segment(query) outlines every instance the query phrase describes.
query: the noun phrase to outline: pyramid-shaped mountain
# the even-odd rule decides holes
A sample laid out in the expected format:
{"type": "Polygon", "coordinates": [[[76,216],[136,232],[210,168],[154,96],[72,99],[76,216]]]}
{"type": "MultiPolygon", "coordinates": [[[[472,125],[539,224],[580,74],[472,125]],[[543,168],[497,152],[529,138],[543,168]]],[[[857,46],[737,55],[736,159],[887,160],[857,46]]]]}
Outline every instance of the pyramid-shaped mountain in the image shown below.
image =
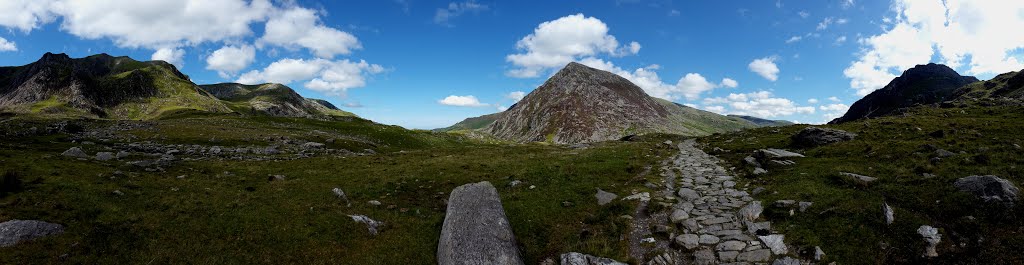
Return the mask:
{"type": "Polygon", "coordinates": [[[830,122],[831,124],[846,122],[864,118],[880,117],[892,114],[898,110],[919,105],[931,104],[941,102],[950,97],[956,89],[968,84],[980,81],[976,78],[971,76],[962,76],[954,70],[944,65],[931,63],[926,65],[919,65],[907,70],[900,76],[894,79],[886,86],[871,93],[853,104],[845,115],[830,122]]]}
{"type": "Polygon", "coordinates": [[[567,65],[543,84],[500,115],[496,120],[484,129],[499,138],[519,142],[549,142],[563,144],[583,143],[618,139],[626,135],[658,132],[688,135],[703,135],[719,132],[755,127],[751,122],[738,118],[728,117],[695,109],[648,96],[642,89],[624,78],[608,72],[592,68],[574,62],[567,65]]]}

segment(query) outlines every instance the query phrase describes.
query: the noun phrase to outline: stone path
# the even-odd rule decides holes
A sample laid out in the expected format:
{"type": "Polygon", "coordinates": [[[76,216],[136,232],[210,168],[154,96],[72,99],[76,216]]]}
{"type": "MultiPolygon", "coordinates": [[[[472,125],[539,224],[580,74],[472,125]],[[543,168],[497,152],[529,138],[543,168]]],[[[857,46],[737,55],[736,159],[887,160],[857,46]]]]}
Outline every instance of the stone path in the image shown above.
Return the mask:
{"type": "Polygon", "coordinates": [[[640,247],[645,249],[631,251],[635,258],[640,258],[637,253],[658,254],[648,259],[647,264],[766,264],[777,258],[782,259],[788,252],[783,235],[771,233],[770,222],[758,222],[762,209],[761,202],[754,200],[744,187],[738,187],[734,177],[720,165],[718,159],[695,147],[693,139],[677,144],[680,152],[662,164],[663,190],[659,194],[665,201],[649,203],[664,203],[671,206],[665,214],[651,214],[651,217],[662,217],[660,222],[668,226],[668,231],[650,231],[659,229],[641,229],[633,233],[644,234],[640,247]],[[668,236],[653,236],[659,232],[668,234],[668,236]]]}

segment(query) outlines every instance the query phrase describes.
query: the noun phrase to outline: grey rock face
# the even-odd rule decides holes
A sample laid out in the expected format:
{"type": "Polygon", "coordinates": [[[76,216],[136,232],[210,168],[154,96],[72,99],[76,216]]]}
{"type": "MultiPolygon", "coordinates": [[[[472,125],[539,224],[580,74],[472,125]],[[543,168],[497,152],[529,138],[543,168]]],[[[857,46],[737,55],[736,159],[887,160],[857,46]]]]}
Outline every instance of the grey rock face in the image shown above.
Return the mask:
{"type": "Polygon", "coordinates": [[[923,238],[928,245],[925,250],[923,255],[927,257],[937,257],[938,255],[936,248],[937,244],[941,241],[941,235],[939,234],[938,229],[927,225],[922,225],[917,231],[923,238]]]}
{"type": "Polygon", "coordinates": [[[857,136],[856,134],[841,130],[827,128],[811,127],[806,127],[791,137],[794,144],[804,147],[816,147],[851,140],[857,136]]]}
{"type": "Polygon", "coordinates": [[[954,186],[961,191],[970,193],[983,200],[990,202],[999,202],[1010,205],[1020,200],[1020,189],[1008,180],[1000,178],[996,176],[987,175],[985,176],[970,176],[958,179],[954,182],[954,186]]]}
{"type": "MultiPolygon", "coordinates": [[[[563,265],[627,265],[629,264],[617,261],[607,258],[598,257],[590,255],[574,252],[568,252],[560,255],[560,264],[563,265]]],[[[494,264],[492,263],[471,263],[474,264],[494,264]]]]}
{"type": "Polygon", "coordinates": [[[377,235],[380,228],[384,226],[384,223],[379,221],[374,220],[364,215],[349,215],[354,221],[365,224],[367,225],[368,231],[371,235],[377,235]]]}
{"type": "MultiPolygon", "coordinates": [[[[523,264],[511,227],[506,217],[497,192],[491,183],[485,182],[467,184],[456,188],[450,194],[446,215],[442,228],[437,252],[438,264],[443,265],[496,264],[523,264]]],[[[567,264],[564,257],[563,264],[567,264]]]]}
{"type": "Polygon", "coordinates": [[[81,148],[77,147],[73,147],[60,154],[63,156],[77,158],[89,158],[89,154],[88,156],[81,148]]]}
{"type": "Polygon", "coordinates": [[[64,232],[64,228],[62,225],[33,220],[11,220],[6,222],[0,223],[0,247],[4,247],[13,246],[21,242],[47,236],[60,234],[64,232]]]}
{"type": "Polygon", "coordinates": [[[598,189],[596,194],[595,195],[599,205],[604,205],[609,203],[618,197],[618,195],[598,189]]]}

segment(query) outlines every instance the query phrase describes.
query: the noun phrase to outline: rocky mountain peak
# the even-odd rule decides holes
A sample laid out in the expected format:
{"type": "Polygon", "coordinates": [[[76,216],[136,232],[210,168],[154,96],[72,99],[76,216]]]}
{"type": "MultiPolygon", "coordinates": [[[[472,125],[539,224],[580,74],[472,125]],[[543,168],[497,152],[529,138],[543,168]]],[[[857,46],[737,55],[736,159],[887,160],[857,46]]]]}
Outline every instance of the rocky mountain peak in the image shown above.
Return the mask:
{"type": "Polygon", "coordinates": [[[980,81],[976,78],[971,76],[962,76],[950,67],[940,64],[929,63],[924,65],[918,65],[903,72],[901,76],[897,77],[884,87],[871,93],[853,104],[845,115],[830,122],[831,123],[840,123],[865,118],[879,117],[894,114],[900,110],[918,105],[931,104],[941,102],[949,98],[956,89],[968,84],[980,81]]]}

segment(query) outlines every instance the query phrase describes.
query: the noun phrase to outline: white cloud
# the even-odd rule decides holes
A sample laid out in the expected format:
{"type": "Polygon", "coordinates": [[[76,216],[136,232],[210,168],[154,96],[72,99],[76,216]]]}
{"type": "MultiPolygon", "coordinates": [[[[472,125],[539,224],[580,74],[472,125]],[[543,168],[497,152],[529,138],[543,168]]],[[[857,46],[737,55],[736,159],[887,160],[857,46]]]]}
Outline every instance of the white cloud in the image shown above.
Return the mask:
{"type": "Polygon", "coordinates": [[[146,1],[112,0],[79,1],[73,0],[56,0],[51,7],[53,12],[62,17],[61,29],[74,35],[88,39],[111,38],[118,46],[134,48],[139,47],[154,48],[175,47],[188,44],[197,44],[205,42],[214,42],[251,35],[250,24],[264,19],[267,13],[274,6],[267,0],[255,0],[250,2],[242,0],[154,0],[146,1]]]}
{"type": "Polygon", "coordinates": [[[671,16],[679,16],[681,14],[679,10],[673,9],[671,10],[670,10],[668,15],[671,16]]]}
{"type": "Polygon", "coordinates": [[[739,84],[736,80],[729,78],[723,78],[722,82],[721,80],[721,85],[722,87],[735,88],[739,86],[739,84]]]}
{"type": "Polygon", "coordinates": [[[845,9],[847,9],[854,6],[855,5],[855,1],[853,0],[840,0],[842,8],[845,9]]]}
{"type": "Polygon", "coordinates": [[[834,119],[840,117],[847,112],[850,106],[843,104],[838,103],[832,104],[819,106],[820,110],[826,112],[823,114],[826,121],[834,119]]]}
{"type": "Polygon", "coordinates": [[[52,12],[52,6],[55,1],[51,0],[5,0],[0,2],[0,26],[14,29],[18,29],[26,33],[54,20],[55,16],[52,12]]]}
{"type": "Polygon", "coordinates": [[[1024,28],[1024,1],[1004,1],[922,0],[918,1],[896,0],[892,7],[896,15],[890,20],[891,26],[882,33],[861,40],[864,51],[844,72],[845,76],[851,79],[850,86],[860,95],[865,95],[883,86],[899,73],[915,65],[929,62],[937,52],[941,62],[955,69],[965,69],[968,74],[974,75],[999,73],[1024,69],[1024,62],[1021,58],[1024,51],[1024,30],[1005,30],[1024,28]]]}
{"type": "Polygon", "coordinates": [[[17,48],[14,42],[9,41],[1,37],[0,38],[0,52],[7,51],[17,51],[17,48]]]}
{"type": "Polygon", "coordinates": [[[838,25],[843,25],[849,22],[849,20],[845,18],[840,18],[836,20],[835,19],[835,24],[838,25]]]}
{"type": "Polygon", "coordinates": [[[207,64],[206,69],[218,71],[219,75],[224,78],[227,78],[234,75],[248,67],[255,59],[255,50],[252,46],[246,45],[240,46],[225,46],[213,52],[206,60],[207,64]]]}
{"type": "Polygon", "coordinates": [[[802,18],[808,18],[810,15],[811,14],[805,11],[801,11],[797,13],[799,14],[798,15],[802,18]]]}
{"type": "Polygon", "coordinates": [[[500,112],[506,111],[508,108],[507,106],[499,105],[495,105],[496,109],[500,112]]]}
{"type": "Polygon", "coordinates": [[[466,13],[476,13],[490,9],[487,5],[476,3],[474,0],[458,3],[452,2],[445,8],[437,8],[434,18],[434,22],[441,25],[450,26],[448,27],[454,26],[450,22],[451,19],[462,15],[466,13]]]}
{"type": "Polygon", "coordinates": [[[832,17],[826,17],[823,21],[818,24],[816,29],[819,30],[824,30],[828,28],[833,22],[834,18],[832,17]]]}
{"type": "Polygon", "coordinates": [[[819,100],[815,98],[811,98],[807,100],[808,103],[812,104],[816,104],[820,101],[819,100]]]}
{"type": "Polygon", "coordinates": [[[841,45],[847,41],[847,37],[845,36],[841,36],[837,38],[834,43],[836,44],[834,45],[841,45]]]}
{"type": "Polygon", "coordinates": [[[451,106],[470,107],[485,107],[490,105],[488,104],[482,103],[474,96],[470,95],[464,96],[451,95],[443,99],[437,101],[439,104],[451,106]]]}
{"type": "Polygon", "coordinates": [[[774,62],[779,57],[775,56],[771,56],[753,60],[748,66],[749,70],[765,78],[765,79],[775,82],[778,78],[778,74],[780,71],[776,64],[774,62]]]}
{"type": "Polygon", "coordinates": [[[792,37],[786,40],[785,43],[789,44],[790,43],[798,42],[798,41],[802,40],[803,37],[801,36],[792,36],[792,37]]]}
{"type": "Polygon", "coordinates": [[[356,37],[351,34],[323,25],[316,11],[296,6],[285,10],[279,10],[271,15],[265,26],[265,33],[256,45],[269,44],[290,48],[300,47],[308,49],[315,55],[321,58],[330,59],[339,54],[350,54],[352,50],[362,49],[361,44],[356,37]]]}
{"type": "Polygon", "coordinates": [[[838,97],[832,96],[833,97],[829,97],[828,100],[835,102],[839,102],[841,101],[838,97]]]}
{"type": "MultiPolygon", "coordinates": [[[[598,69],[610,72],[623,77],[640,87],[651,96],[661,98],[672,101],[682,98],[689,100],[695,100],[699,98],[701,94],[720,86],[716,84],[711,83],[701,75],[697,73],[688,73],[677,81],[676,84],[670,84],[663,82],[655,71],[661,67],[657,65],[652,65],[637,69],[631,72],[618,67],[609,62],[599,59],[591,57],[587,57],[579,61],[579,63],[598,69]]],[[[723,85],[730,82],[726,79],[736,81],[727,78],[723,79],[723,85]]]]}
{"type": "Polygon", "coordinates": [[[703,102],[707,109],[716,113],[727,114],[746,115],[764,118],[793,115],[796,114],[811,114],[815,113],[815,108],[811,106],[800,106],[788,99],[774,97],[772,93],[767,91],[760,91],[749,93],[731,93],[725,97],[705,98],[703,102]],[[729,106],[728,110],[721,105],[729,106]]]}
{"type": "Polygon", "coordinates": [[[516,102],[517,102],[523,99],[526,95],[527,94],[523,91],[514,91],[507,94],[506,97],[516,102]]]}
{"type": "Polygon", "coordinates": [[[307,81],[303,84],[305,88],[333,95],[343,96],[348,89],[366,86],[366,76],[383,72],[384,68],[380,65],[370,64],[363,60],[357,62],[346,59],[338,60],[330,60],[318,58],[309,60],[299,59],[283,59],[272,63],[261,71],[253,70],[241,75],[236,82],[246,84],[254,84],[268,82],[286,84],[298,81],[307,81]]]}
{"type": "Polygon", "coordinates": [[[586,17],[582,14],[575,14],[542,23],[531,33],[517,42],[516,47],[521,53],[507,55],[505,60],[513,64],[516,68],[505,72],[509,76],[523,78],[528,78],[540,76],[541,72],[554,68],[563,66],[568,63],[582,58],[605,54],[613,56],[623,56],[639,53],[640,43],[633,42],[625,46],[621,46],[615,37],[608,34],[609,29],[607,25],[597,18],[591,17],[586,17]]]}
{"type": "Polygon", "coordinates": [[[183,58],[185,53],[183,49],[167,48],[161,48],[151,55],[151,60],[161,60],[169,63],[174,65],[180,69],[184,66],[184,62],[183,58]]]}

